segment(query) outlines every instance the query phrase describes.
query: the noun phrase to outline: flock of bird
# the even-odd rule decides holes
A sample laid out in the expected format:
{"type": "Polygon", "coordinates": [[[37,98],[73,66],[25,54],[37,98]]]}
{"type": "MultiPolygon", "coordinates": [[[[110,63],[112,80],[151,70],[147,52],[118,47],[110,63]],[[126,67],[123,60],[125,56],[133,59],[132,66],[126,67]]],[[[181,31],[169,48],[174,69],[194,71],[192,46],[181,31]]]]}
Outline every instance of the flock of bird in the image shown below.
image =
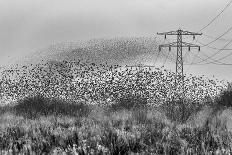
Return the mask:
{"type": "MultiPolygon", "coordinates": [[[[6,69],[1,72],[0,81],[0,96],[2,100],[16,101],[25,97],[40,94],[50,98],[57,98],[75,101],[84,101],[92,104],[96,103],[109,104],[120,99],[131,99],[129,98],[137,99],[141,98],[146,100],[148,103],[157,105],[173,99],[180,90],[175,90],[175,73],[161,68],[139,67],[123,67],[118,65],[100,64],[79,61],[53,61],[32,65],[10,68],[12,69],[6,69]]],[[[184,78],[185,88],[185,98],[191,100],[200,102],[203,101],[209,97],[214,97],[226,88],[226,83],[218,80],[212,80],[202,77],[198,77],[190,75],[184,78]]]]}

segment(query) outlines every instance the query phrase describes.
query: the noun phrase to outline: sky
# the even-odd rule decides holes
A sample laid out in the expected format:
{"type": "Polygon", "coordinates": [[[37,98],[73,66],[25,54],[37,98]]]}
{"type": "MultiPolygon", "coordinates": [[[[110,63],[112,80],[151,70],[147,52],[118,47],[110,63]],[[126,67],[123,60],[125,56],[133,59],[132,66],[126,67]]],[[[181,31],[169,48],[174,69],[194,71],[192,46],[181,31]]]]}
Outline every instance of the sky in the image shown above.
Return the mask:
{"type": "MultiPolygon", "coordinates": [[[[19,0],[0,0],[0,66],[9,63],[22,56],[32,53],[49,46],[54,43],[72,41],[87,40],[95,38],[136,37],[156,36],[156,32],[163,32],[180,29],[197,32],[221,11],[229,2],[229,0],[151,0],[19,0]]],[[[228,80],[232,79],[231,66],[205,65],[191,66],[192,67],[185,66],[186,72],[201,75],[215,76],[219,78],[228,80]]],[[[201,33],[212,36],[215,38],[224,33],[232,24],[231,16],[232,12],[232,5],[226,11],[201,33]]],[[[205,44],[213,40],[203,36],[198,36],[197,39],[205,44]]],[[[218,51],[207,48],[202,48],[203,53],[210,55],[218,51]]],[[[222,47],[228,42],[218,41],[211,45],[218,48],[222,47]]],[[[230,50],[221,52],[213,58],[218,59],[231,52],[230,50]]],[[[224,63],[232,63],[232,56],[222,60],[224,63]]],[[[232,32],[222,37],[230,40],[232,32]]],[[[188,54],[190,63],[195,54],[188,54]]],[[[185,42],[193,42],[188,37],[185,42]]],[[[167,67],[175,65],[167,62],[167,67]]],[[[205,59],[203,54],[198,55],[205,59]]],[[[159,39],[164,39],[158,35],[159,39]]],[[[226,48],[232,48],[231,45],[226,48]]],[[[176,38],[170,37],[171,40],[176,38]]]]}

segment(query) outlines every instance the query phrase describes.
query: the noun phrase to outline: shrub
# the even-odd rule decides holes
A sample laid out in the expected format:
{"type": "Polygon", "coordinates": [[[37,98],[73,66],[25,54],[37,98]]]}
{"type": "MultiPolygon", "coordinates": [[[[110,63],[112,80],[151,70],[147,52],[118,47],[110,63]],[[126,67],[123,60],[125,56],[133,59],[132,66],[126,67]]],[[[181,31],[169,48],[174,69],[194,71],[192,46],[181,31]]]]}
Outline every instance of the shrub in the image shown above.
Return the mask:
{"type": "Polygon", "coordinates": [[[125,110],[135,109],[139,108],[146,107],[148,103],[147,99],[141,96],[135,95],[126,95],[121,97],[117,99],[116,98],[116,103],[115,103],[110,106],[110,110],[111,110],[115,111],[124,109],[125,110]]]}
{"type": "Polygon", "coordinates": [[[13,108],[13,110],[17,115],[21,115],[28,118],[35,118],[42,115],[48,116],[49,115],[59,115],[78,116],[87,116],[90,111],[89,107],[86,104],[82,103],[76,103],[74,102],[72,103],[58,99],[49,99],[44,97],[40,95],[36,95],[38,96],[28,97],[18,101],[17,106],[16,104],[13,108]]]}
{"type": "Polygon", "coordinates": [[[216,107],[219,108],[223,108],[223,107],[225,108],[232,107],[232,90],[228,91],[224,91],[217,97],[215,103],[216,101],[216,107]]]}
{"type": "Polygon", "coordinates": [[[167,117],[173,121],[180,122],[180,123],[184,123],[190,116],[198,111],[202,108],[203,104],[201,105],[199,102],[191,101],[175,100],[177,101],[168,101],[163,104],[161,108],[162,108],[165,113],[167,117]]]}

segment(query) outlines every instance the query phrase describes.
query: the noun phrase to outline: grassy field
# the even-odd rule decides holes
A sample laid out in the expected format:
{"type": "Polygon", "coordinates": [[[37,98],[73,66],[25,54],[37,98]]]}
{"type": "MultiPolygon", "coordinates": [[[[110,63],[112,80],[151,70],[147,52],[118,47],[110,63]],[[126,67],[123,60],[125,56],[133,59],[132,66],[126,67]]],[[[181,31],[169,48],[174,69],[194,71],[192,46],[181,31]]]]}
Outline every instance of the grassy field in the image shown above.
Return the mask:
{"type": "MultiPolygon", "coordinates": [[[[190,116],[201,109],[201,107],[195,110],[186,103],[181,107],[185,109],[185,114],[181,112],[180,106],[175,107],[174,103],[158,108],[146,106],[129,106],[125,103],[102,107],[94,105],[87,105],[79,103],[69,103],[59,100],[54,100],[46,98],[42,96],[36,96],[36,97],[24,99],[14,106],[1,107],[0,130],[0,146],[1,154],[94,154],[159,154],[224,154],[230,154],[231,148],[231,137],[229,132],[225,131],[219,133],[211,130],[209,126],[209,122],[202,126],[197,128],[184,126],[190,116]]],[[[214,106],[218,109],[231,106],[232,98],[232,93],[226,92],[216,99],[214,106]]],[[[181,103],[179,103],[175,105],[181,105],[181,103]]]]}

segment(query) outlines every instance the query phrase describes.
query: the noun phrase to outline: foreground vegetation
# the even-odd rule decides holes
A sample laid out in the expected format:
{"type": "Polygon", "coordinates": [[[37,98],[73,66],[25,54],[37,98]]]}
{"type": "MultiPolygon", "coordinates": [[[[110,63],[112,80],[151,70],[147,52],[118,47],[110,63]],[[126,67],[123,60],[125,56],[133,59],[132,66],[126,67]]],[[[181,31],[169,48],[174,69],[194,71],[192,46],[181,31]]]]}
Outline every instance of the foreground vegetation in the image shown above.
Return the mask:
{"type": "MultiPolygon", "coordinates": [[[[0,129],[0,146],[1,154],[95,154],[173,154],[230,154],[232,147],[230,132],[226,131],[215,132],[209,127],[210,120],[203,126],[197,128],[184,126],[187,120],[194,112],[190,106],[186,103],[181,107],[185,107],[185,113],[181,115],[179,110],[173,110],[179,108],[174,104],[170,104],[166,106],[158,107],[150,107],[138,104],[133,106],[129,106],[125,103],[102,107],[94,105],[87,105],[79,103],[69,103],[58,100],[49,99],[39,95],[35,97],[23,99],[16,105],[1,108],[0,129]],[[172,114],[168,114],[168,110],[172,110],[172,114]]],[[[213,107],[219,107],[223,108],[231,106],[232,98],[232,93],[225,92],[215,100],[213,107]]]]}

